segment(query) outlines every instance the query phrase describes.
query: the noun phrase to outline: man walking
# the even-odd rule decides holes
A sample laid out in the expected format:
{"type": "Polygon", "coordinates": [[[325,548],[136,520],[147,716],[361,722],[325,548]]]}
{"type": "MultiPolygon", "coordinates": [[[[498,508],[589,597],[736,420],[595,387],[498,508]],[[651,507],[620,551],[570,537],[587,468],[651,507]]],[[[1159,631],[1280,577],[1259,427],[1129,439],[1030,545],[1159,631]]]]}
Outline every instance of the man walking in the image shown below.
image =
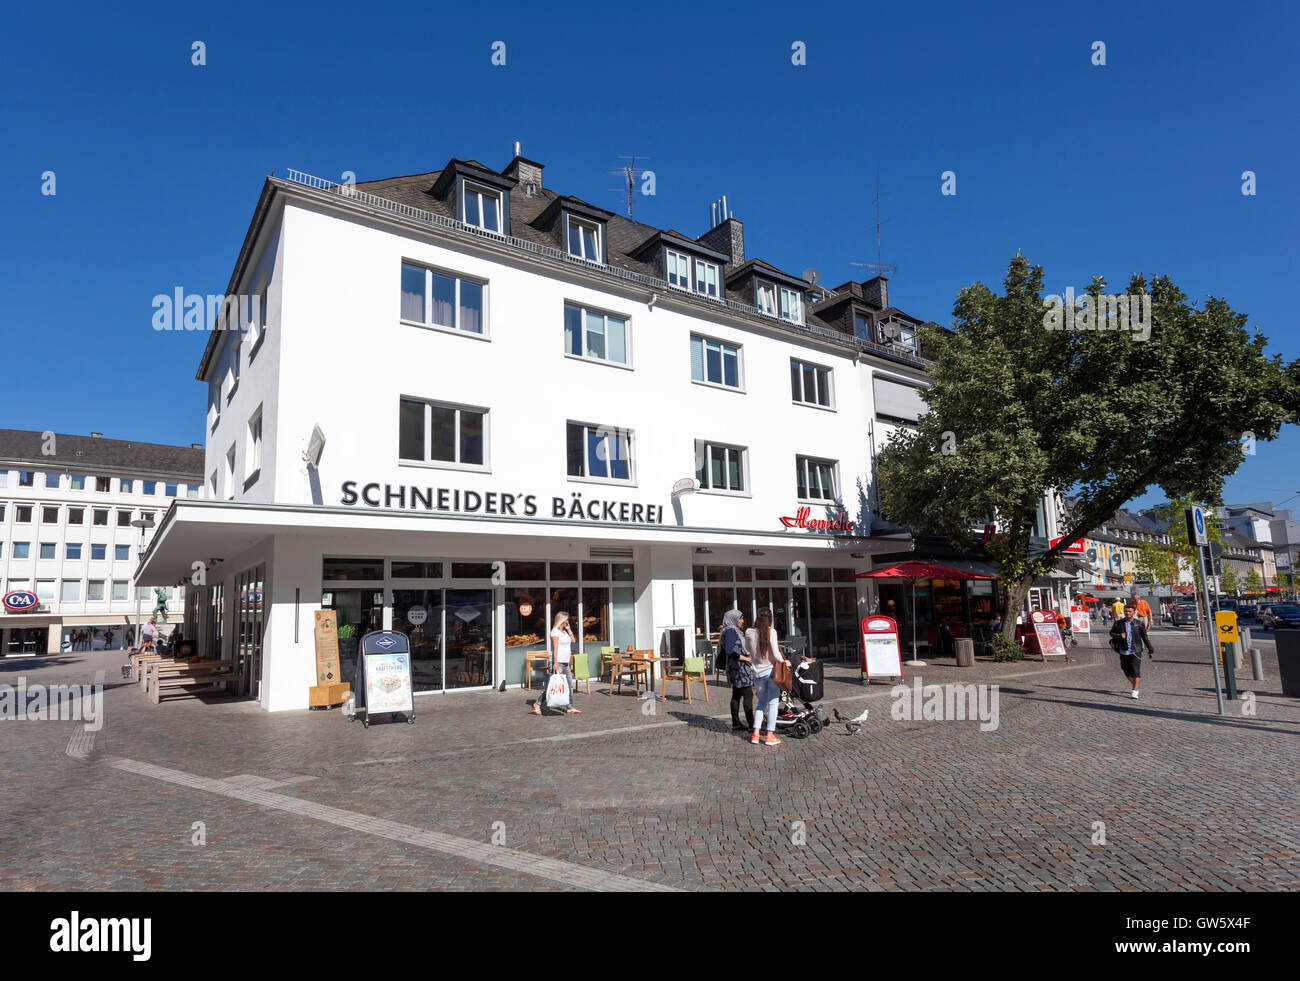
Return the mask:
{"type": "Polygon", "coordinates": [[[1120,656],[1121,666],[1132,687],[1131,697],[1135,699],[1139,698],[1142,649],[1144,645],[1149,653],[1155,654],[1143,623],[1135,618],[1136,612],[1134,606],[1128,606],[1122,619],[1116,621],[1112,626],[1110,632],[1110,645],[1120,656]]]}
{"type": "MultiPolygon", "coordinates": [[[[1153,626],[1151,609],[1147,601],[1139,596],[1138,590],[1135,586],[1131,591],[1129,605],[1136,609],[1135,618],[1142,623],[1148,635],[1153,626]]],[[[1152,653],[1152,660],[1156,659],[1152,653]]]]}

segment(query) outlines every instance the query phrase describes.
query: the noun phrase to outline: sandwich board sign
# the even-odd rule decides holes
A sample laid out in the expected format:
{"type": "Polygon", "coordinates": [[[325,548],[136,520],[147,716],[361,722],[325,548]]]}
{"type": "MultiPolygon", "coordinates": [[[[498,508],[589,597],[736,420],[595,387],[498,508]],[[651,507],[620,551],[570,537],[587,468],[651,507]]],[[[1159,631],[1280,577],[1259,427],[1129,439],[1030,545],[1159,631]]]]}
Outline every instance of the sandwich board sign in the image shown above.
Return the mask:
{"type": "Polygon", "coordinates": [[[875,676],[903,678],[902,665],[897,623],[893,618],[881,615],[871,615],[860,621],[863,641],[861,668],[868,684],[875,676]]]}
{"type": "Polygon", "coordinates": [[[1031,620],[1038,643],[1040,653],[1044,660],[1049,657],[1058,656],[1068,659],[1069,655],[1065,647],[1055,616],[1050,611],[1036,610],[1031,613],[1031,620]]]}
{"type": "Polygon", "coordinates": [[[1076,633],[1090,633],[1090,614],[1086,607],[1070,606],[1070,612],[1071,630],[1076,633]]]}
{"type": "Polygon", "coordinates": [[[358,693],[356,708],[364,710],[363,727],[368,728],[371,716],[384,713],[404,713],[408,723],[413,724],[415,719],[411,673],[411,658],[409,640],[404,633],[380,630],[365,634],[360,641],[357,667],[358,693]]]}

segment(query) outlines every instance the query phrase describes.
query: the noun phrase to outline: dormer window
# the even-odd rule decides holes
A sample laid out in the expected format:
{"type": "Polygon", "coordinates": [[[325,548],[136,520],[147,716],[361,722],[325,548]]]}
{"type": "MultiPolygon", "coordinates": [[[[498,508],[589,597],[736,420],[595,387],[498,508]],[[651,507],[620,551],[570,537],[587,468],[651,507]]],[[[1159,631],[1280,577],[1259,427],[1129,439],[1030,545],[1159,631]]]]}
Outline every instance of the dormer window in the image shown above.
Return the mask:
{"type": "Polygon", "coordinates": [[[466,182],[464,188],[463,220],[466,225],[499,234],[502,228],[501,211],[501,199],[499,193],[484,187],[466,182]]]}
{"type": "Polygon", "coordinates": [[[597,224],[579,219],[571,215],[567,215],[567,250],[569,255],[593,262],[602,262],[600,246],[600,229],[597,224]]]}
{"type": "Polygon", "coordinates": [[[797,324],[802,323],[802,307],[800,294],[794,290],[783,287],[780,290],[780,315],[781,319],[797,324]]]}
{"type": "Polygon", "coordinates": [[[776,313],[775,304],[775,287],[771,284],[759,282],[756,288],[756,306],[762,314],[774,317],[776,313]]]}
{"type": "Polygon", "coordinates": [[[871,325],[871,321],[869,317],[860,313],[854,313],[854,320],[855,336],[861,340],[872,340],[871,325]]]}
{"type": "Polygon", "coordinates": [[[717,299],[720,298],[720,267],[715,263],[670,249],[665,249],[665,279],[672,286],[717,299]]]}
{"type": "Polygon", "coordinates": [[[717,264],[695,259],[695,288],[697,292],[717,298],[719,282],[718,278],[719,272],[717,264]]]}

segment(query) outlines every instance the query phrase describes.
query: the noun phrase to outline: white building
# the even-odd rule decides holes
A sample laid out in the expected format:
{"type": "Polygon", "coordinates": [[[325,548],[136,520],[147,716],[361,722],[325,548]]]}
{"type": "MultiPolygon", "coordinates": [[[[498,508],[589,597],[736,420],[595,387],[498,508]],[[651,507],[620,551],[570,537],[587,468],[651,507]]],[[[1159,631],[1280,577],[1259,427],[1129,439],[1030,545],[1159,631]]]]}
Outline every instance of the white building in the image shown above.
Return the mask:
{"type": "MultiPolygon", "coordinates": [[[[131,525],[134,520],[160,515],[174,499],[188,499],[201,494],[202,449],[104,439],[97,432],[89,437],[0,429],[0,593],[7,599],[0,611],[0,652],[6,655],[55,653],[66,643],[68,649],[124,649],[135,627],[137,605],[132,581],[142,543],[148,542],[153,530],[131,525]],[[36,606],[23,596],[34,593],[36,606]]],[[[170,624],[180,623],[183,595],[173,579],[168,585],[170,624]]],[[[154,590],[142,587],[141,613],[147,621],[155,604],[154,590]]]]}
{"type": "Polygon", "coordinates": [[[742,223],[727,215],[697,239],[643,225],[543,187],[542,166],[517,155],[503,171],[453,159],[441,171],[341,187],[298,174],[266,181],[226,292],[246,299],[225,309],[197,371],[209,390],[204,500],[176,500],[141,566],[141,582],[173,583],[204,562],[204,586],[192,590],[186,635],[198,635],[200,650],[243,659],[247,692],[270,710],[304,708],[314,679],[313,612],[326,606],[358,634],[381,627],[411,634],[418,692],[521,684],[525,650],[543,647],[552,615],[561,609],[580,619],[593,667],[604,644],[659,649],[670,626],[684,629],[687,644],[717,630],[724,609],[773,607],[781,636],[800,638],[818,655],[856,654],[859,622],[877,596],[854,572],[871,569],[871,553],[907,551],[909,540],[873,535],[872,461],[886,431],[918,418],[927,365],[918,355],[920,322],[889,305],[883,279],[823,290],[745,254],[742,223]],[[673,498],[682,478],[696,479],[700,490],[673,498]]]}

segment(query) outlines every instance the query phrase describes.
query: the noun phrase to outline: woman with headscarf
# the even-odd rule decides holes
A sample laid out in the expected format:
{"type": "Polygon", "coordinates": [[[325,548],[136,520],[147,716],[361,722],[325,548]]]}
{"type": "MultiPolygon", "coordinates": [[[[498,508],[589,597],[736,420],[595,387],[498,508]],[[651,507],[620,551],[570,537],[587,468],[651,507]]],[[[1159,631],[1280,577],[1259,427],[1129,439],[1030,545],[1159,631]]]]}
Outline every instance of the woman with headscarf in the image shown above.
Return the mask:
{"type": "Polygon", "coordinates": [[[731,707],[732,729],[736,731],[745,731],[753,728],[754,722],[753,686],[754,680],[750,657],[746,654],[743,630],[744,620],[741,611],[733,609],[724,614],[721,635],[719,641],[719,656],[723,657],[727,678],[732,687],[731,707]],[[743,699],[746,722],[743,726],[739,719],[739,710],[743,699]]]}

